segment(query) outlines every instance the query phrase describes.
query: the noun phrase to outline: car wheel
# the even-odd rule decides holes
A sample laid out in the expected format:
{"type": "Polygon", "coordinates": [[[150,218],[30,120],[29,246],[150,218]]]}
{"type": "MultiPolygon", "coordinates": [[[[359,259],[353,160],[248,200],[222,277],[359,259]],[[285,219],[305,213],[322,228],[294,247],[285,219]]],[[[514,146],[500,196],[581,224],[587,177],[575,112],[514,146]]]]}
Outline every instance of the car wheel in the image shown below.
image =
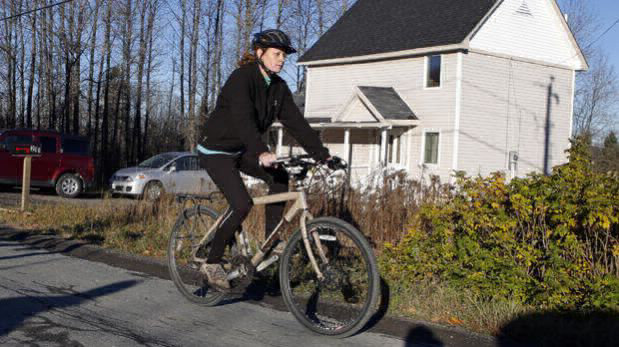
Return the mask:
{"type": "Polygon", "coordinates": [[[143,197],[145,200],[154,201],[158,199],[163,195],[165,191],[162,184],[161,183],[156,181],[152,181],[147,184],[145,188],[143,193],[143,197]]]}
{"type": "Polygon", "coordinates": [[[56,183],[56,192],[59,196],[67,198],[76,198],[81,192],[82,194],[83,186],[81,179],[75,174],[68,173],[61,176],[56,183]]]}

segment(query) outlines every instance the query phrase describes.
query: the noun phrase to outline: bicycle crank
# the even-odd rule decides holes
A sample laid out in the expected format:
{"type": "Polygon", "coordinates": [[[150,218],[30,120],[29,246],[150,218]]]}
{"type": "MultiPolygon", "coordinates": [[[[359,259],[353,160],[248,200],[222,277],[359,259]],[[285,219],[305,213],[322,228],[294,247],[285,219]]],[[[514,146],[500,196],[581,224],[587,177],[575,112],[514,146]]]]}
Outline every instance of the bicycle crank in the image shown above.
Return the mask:
{"type": "Polygon", "coordinates": [[[232,268],[227,277],[230,282],[232,289],[232,293],[243,292],[251,283],[256,269],[252,264],[250,259],[242,255],[238,255],[233,257],[230,263],[232,268]]]}

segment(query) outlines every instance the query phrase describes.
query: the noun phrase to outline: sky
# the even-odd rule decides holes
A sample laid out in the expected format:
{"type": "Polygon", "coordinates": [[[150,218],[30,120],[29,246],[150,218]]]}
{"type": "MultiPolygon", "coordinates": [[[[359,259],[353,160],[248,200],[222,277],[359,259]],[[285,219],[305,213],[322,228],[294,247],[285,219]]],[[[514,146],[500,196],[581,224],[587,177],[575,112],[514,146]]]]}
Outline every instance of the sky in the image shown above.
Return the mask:
{"type": "MultiPolygon", "coordinates": [[[[600,19],[600,23],[598,23],[602,29],[600,34],[611,26],[615,21],[619,20],[619,0],[580,0],[591,2],[591,5],[600,19]]],[[[598,42],[603,49],[608,54],[609,60],[613,65],[616,73],[619,74],[619,22],[610,31],[600,38],[598,42]]],[[[564,1],[558,0],[560,6],[564,1]]]]}
{"type": "MultiPolygon", "coordinates": [[[[602,19],[601,23],[602,27],[606,29],[616,21],[619,20],[619,0],[592,0],[595,5],[594,5],[599,12],[600,18],[602,19]]],[[[605,36],[600,39],[600,43],[605,50],[609,55],[609,61],[613,63],[616,73],[619,73],[619,24],[616,24],[605,36]]]]}

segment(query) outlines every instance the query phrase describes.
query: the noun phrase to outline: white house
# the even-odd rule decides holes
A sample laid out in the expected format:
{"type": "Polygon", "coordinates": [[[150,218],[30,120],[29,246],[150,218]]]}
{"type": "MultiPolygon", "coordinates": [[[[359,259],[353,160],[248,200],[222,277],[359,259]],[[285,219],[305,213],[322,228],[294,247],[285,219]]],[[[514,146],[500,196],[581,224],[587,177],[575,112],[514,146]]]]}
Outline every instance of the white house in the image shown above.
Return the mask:
{"type": "MultiPolygon", "coordinates": [[[[436,173],[446,183],[455,170],[484,175],[501,170],[512,176],[521,176],[532,171],[548,171],[555,165],[565,162],[571,133],[575,72],[588,69],[587,63],[555,0],[358,0],[298,61],[307,68],[304,114],[314,128],[320,131],[331,152],[349,160],[354,178],[362,177],[381,165],[405,168],[414,178],[436,173]]],[[[282,131],[278,130],[278,152],[282,153],[297,150],[282,131]]]]}

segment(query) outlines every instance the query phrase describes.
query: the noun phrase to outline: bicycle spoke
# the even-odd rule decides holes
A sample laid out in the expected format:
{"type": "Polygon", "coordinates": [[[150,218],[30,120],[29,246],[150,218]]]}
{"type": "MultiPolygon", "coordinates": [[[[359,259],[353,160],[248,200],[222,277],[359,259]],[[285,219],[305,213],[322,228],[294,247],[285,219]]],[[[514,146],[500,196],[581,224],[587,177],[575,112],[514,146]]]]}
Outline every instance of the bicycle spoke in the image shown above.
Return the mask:
{"type": "Polygon", "coordinates": [[[314,255],[318,254],[318,247],[315,238],[319,238],[326,260],[316,257],[320,269],[324,276],[324,280],[319,280],[314,270],[300,235],[293,237],[287,250],[281,265],[282,292],[289,308],[302,323],[317,332],[332,335],[338,335],[353,332],[360,329],[376,306],[376,294],[377,274],[371,253],[359,243],[359,236],[342,226],[330,223],[309,223],[308,233],[314,236],[310,242],[314,255]]]}
{"type": "Polygon", "coordinates": [[[209,288],[204,275],[200,270],[202,263],[194,259],[194,254],[200,257],[205,257],[208,253],[209,248],[208,244],[200,249],[200,242],[203,236],[215,222],[217,216],[215,212],[202,206],[197,206],[192,208],[185,210],[175,225],[170,238],[168,252],[168,259],[170,274],[172,279],[182,295],[192,302],[203,305],[209,306],[217,304],[223,298],[223,294],[209,288]]]}

